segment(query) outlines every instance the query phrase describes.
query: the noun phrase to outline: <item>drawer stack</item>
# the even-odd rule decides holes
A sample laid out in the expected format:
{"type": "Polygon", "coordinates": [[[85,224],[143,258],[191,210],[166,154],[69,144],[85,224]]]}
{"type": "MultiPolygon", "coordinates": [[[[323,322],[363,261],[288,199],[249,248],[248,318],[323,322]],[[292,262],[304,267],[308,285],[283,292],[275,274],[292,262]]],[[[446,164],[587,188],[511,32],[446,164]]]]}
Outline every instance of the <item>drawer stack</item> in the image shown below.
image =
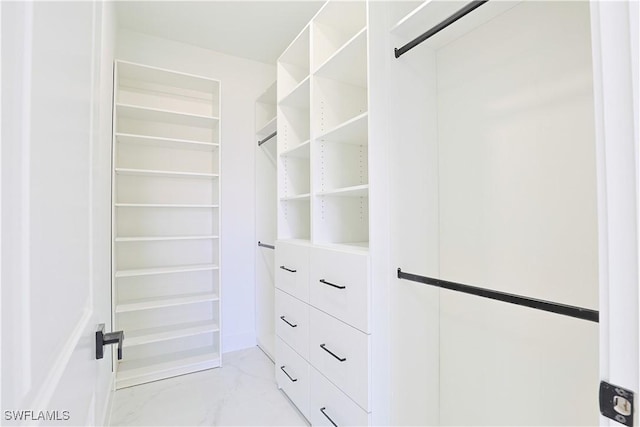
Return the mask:
{"type": "Polygon", "coordinates": [[[308,242],[280,241],[276,244],[276,377],[278,385],[313,425],[368,425],[370,417],[370,321],[369,258],[366,250],[335,250],[313,245],[308,242]]]}

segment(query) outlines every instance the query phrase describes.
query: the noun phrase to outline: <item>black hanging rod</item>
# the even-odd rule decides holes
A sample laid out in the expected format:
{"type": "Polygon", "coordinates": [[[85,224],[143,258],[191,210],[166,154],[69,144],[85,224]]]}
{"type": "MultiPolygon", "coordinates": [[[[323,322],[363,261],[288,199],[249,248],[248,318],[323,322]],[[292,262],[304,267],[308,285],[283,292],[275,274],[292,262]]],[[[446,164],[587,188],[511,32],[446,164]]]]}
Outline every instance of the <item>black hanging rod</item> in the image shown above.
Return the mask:
{"type": "Polygon", "coordinates": [[[439,32],[460,19],[476,9],[489,1],[490,0],[474,0],[444,20],[410,42],[399,48],[394,49],[395,58],[399,58],[403,54],[415,47],[439,32]]]}
{"type": "Polygon", "coordinates": [[[265,244],[260,241],[258,241],[258,245],[259,247],[263,247],[271,249],[275,249],[275,246],[273,245],[265,244]]]}
{"type": "Polygon", "coordinates": [[[277,135],[277,131],[274,131],[273,133],[269,135],[265,138],[263,140],[259,140],[258,142],[258,146],[260,146],[269,140],[277,135]]]}
{"type": "Polygon", "coordinates": [[[404,272],[398,267],[397,272],[397,278],[412,281],[428,285],[500,301],[523,306],[594,322],[599,323],[599,312],[594,310],[525,297],[521,296],[487,289],[418,275],[404,272]]]}

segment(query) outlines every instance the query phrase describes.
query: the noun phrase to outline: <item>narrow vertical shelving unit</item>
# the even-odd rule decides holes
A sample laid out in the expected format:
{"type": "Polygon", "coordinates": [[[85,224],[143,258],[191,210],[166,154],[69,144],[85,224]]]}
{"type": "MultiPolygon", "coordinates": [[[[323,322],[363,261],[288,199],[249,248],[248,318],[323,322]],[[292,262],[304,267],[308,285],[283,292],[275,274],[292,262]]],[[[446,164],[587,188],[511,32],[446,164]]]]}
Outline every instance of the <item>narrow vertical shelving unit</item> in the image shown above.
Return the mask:
{"type": "Polygon", "coordinates": [[[259,347],[273,360],[275,359],[275,336],[274,313],[275,295],[274,246],[276,239],[277,214],[277,87],[275,81],[256,100],[255,109],[256,151],[256,234],[258,243],[256,247],[256,278],[255,282],[256,302],[256,339],[259,347]]]}
{"type": "Polygon", "coordinates": [[[349,246],[367,247],[369,238],[368,189],[368,89],[367,56],[367,14],[365,2],[329,2],[313,21],[312,67],[313,95],[311,106],[312,127],[314,196],[313,225],[314,242],[321,244],[343,244],[349,246]]]}
{"type": "Polygon", "coordinates": [[[311,201],[310,174],[310,74],[310,30],[308,25],[285,51],[278,62],[277,112],[278,134],[278,192],[279,208],[278,229],[279,238],[307,240],[311,239],[310,210],[311,201]]]}
{"type": "Polygon", "coordinates": [[[113,312],[115,328],[124,331],[123,359],[117,363],[116,387],[121,388],[221,365],[219,244],[220,216],[219,196],[220,192],[220,82],[208,78],[122,61],[116,61],[114,108],[113,166],[112,283],[113,312]]]}

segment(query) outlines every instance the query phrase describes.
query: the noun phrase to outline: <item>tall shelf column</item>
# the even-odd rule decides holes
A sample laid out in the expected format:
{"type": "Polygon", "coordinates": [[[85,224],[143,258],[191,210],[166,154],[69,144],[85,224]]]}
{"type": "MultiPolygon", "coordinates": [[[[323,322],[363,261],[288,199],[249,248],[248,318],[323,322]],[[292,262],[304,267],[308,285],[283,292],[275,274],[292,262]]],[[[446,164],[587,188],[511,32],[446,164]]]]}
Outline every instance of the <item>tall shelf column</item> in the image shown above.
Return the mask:
{"type": "Polygon", "coordinates": [[[115,329],[124,330],[123,357],[117,364],[116,387],[121,388],[221,365],[219,240],[220,222],[220,192],[220,82],[208,78],[122,61],[116,61],[113,156],[112,292],[115,329]]]}

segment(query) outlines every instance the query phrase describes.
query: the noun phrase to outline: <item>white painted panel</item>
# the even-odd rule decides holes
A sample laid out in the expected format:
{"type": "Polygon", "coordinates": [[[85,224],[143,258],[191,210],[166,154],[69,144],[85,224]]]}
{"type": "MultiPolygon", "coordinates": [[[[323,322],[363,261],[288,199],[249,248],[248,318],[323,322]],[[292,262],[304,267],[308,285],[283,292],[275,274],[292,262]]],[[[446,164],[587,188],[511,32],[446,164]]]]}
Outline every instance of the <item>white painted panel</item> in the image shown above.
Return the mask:
{"type": "Polygon", "coordinates": [[[310,371],[310,388],[309,411],[308,417],[313,426],[365,426],[369,424],[370,416],[345,394],[328,380],[319,372],[311,366],[310,371]]]}
{"type": "Polygon", "coordinates": [[[309,407],[310,367],[307,361],[305,360],[284,342],[281,338],[276,338],[276,358],[275,373],[277,384],[289,397],[305,417],[309,417],[309,407]]]}
{"type": "Polygon", "coordinates": [[[440,159],[440,220],[441,278],[562,303],[598,309],[594,128],[589,16],[588,5],[580,2],[524,2],[438,51],[438,124],[440,159]],[[538,23],[545,21],[543,32],[538,23]]]}
{"type": "Polygon", "coordinates": [[[442,291],[440,302],[440,424],[449,426],[472,425],[540,425],[557,426],[596,425],[598,421],[598,324],[450,291],[442,291]]]}

